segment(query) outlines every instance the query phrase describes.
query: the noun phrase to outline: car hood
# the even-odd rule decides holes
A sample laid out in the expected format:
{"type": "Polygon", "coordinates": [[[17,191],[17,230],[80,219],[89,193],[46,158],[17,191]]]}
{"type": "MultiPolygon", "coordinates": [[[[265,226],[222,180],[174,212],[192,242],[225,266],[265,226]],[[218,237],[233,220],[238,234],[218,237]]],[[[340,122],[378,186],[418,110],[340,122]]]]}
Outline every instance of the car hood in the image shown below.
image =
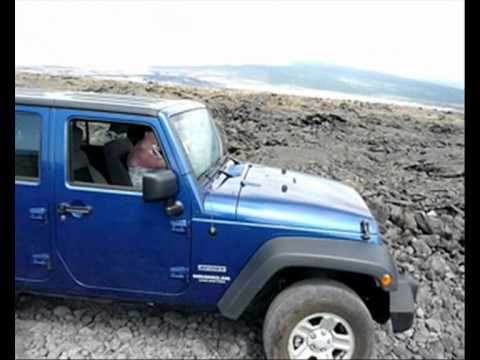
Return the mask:
{"type": "Polygon", "coordinates": [[[233,176],[225,180],[221,181],[221,185],[213,188],[207,202],[208,207],[217,214],[222,213],[233,220],[249,223],[279,227],[317,230],[344,233],[361,233],[361,227],[360,223],[364,220],[368,221],[370,234],[378,234],[378,227],[371,213],[361,196],[353,188],[336,181],[292,171],[252,164],[231,166],[228,170],[233,176]]]}

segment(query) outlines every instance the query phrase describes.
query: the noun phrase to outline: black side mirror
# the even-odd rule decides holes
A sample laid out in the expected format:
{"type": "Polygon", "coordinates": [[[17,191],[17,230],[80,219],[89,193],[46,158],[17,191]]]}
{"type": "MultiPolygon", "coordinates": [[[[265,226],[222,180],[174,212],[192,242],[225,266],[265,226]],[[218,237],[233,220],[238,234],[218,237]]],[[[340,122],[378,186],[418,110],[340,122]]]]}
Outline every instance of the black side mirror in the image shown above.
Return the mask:
{"type": "Polygon", "coordinates": [[[169,170],[160,170],[156,172],[149,173],[143,174],[143,198],[145,202],[151,202],[169,200],[178,193],[176,176],[173,171],[169,170]]]}

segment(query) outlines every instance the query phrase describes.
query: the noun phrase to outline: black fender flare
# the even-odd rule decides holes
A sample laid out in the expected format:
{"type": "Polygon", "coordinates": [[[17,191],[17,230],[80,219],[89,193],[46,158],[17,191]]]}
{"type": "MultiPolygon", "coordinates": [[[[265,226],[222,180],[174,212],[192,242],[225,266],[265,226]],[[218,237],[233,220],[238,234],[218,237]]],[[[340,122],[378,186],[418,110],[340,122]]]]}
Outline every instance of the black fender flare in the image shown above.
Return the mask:
{"type": "Polygon", "coordinates": [[[394,281],[387,291],[393,291],[397,289],[398,273],[393,260],[386,245],[373,244],[361,241],[324,239],[303,237],[278,237],[270,240],[261,246],[228,288],[218,303],[218,307],[222,315],[230,319],[238,319],[261,289],[265,286],[269,279],[281,270],[290,267],[309,267],[317,269],[344,271],[372,276],[374,278],[380,280],[384,274],[390,274],[394,281]]]}

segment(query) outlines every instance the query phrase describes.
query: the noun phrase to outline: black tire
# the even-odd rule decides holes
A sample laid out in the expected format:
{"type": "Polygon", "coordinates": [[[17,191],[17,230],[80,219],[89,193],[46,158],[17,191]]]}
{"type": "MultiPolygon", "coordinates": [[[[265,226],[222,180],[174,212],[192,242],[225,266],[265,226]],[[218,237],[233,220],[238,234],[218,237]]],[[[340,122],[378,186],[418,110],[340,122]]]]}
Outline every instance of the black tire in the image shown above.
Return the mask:
{"type": "Polygon", "coordinates": [[[319,279],[312,279],[299,282],[287,288],[278,295],[271,304],[265,318],[263,329],[263,338],[265,353],[268,359],[289,359],[288,344],[290,334],[298,323],[310,315],[325,312],[337,315],[344,319],[351,327],[355,344],[352,359],[367,359],[373,357],[374,337],[374,325],[370,312],[364,303],[355,292],[343,284],[335,281],[319,279]]]}

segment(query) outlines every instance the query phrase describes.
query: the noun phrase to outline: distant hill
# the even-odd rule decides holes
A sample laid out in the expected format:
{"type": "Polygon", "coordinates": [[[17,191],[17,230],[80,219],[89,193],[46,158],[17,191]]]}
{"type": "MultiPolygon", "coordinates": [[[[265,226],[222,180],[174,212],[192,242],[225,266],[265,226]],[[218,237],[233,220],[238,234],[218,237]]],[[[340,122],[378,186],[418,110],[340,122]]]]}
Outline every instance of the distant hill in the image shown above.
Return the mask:
{"type": "Polygon", "coordinates": [[[234,82],[253,81],[273,86],[286,86],[305,89],[328,91],[395,101],[413,102],[432,106],[449,107],[456,109],[464,109],[464,90],[456,88],[423,81],[409,79],[377,72],[361,70],[345,67],[321,64],[299,64],[280,66],[251,65],[237,66],[179,67],[152,67],[151,79],[170,71],[199,78],[208,79],[229,79],[234,82]]]}
{"type": "Polygon", "coordinates": [[[212,88],[246,88],[254,90],[280,91],[286,93],[324,97],[349,98],[371,101],[410,103],[428,106],[447,108],[463,111],[464,107],[464,90],[458,88],[425,81],[414,80],[372,71],[360,70],[352,68],[318,63],[296,63],[289,65],[274,66],[262,65],[220,66],[193,66],[189,67],[153,66],[141,73],[131,73],[127,71],[110,71],[75,69],[64,67],[30,67],[16,68],[18,70],[59,74],[82,75],[109,78],[133,78],[145,81],[152,81],[170,84],[212,88]]]}

